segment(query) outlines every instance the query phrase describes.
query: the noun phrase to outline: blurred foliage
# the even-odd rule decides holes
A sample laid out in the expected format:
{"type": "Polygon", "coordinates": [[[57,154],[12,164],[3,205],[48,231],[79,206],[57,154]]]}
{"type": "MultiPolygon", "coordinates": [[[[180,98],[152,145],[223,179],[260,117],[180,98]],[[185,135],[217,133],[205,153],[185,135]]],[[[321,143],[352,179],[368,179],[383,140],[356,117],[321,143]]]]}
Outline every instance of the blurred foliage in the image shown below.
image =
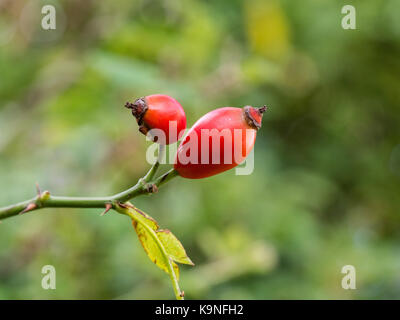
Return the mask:
{"type": "MultiPolygon", "coordinates": [[[[57,31],[40,30],[40,8],[44,1],[0,0],[0,205],[6,205],[34,195],[34,182],[58,195],[104,195],[121,191],[134,183],[149,166],[144,160],[148,143],[137,131],[135,120],[122,106],[127,100],[153,93],[173,95],[185,108],[190,126],[202,115],[218,106],[270,105],[258,136],[255,149],[255,170],[251,176],[235,176],[233,171],[200,181],[177,179],[171,182],[156,195],[134,199],[134,203],[171,230],[182,242],[196,267],[182,267],[181,284],[188,298],[219,299],[319,299],[400,298],[399,212],[400,198],[400,25],[398,0],[350,1],[357,9],[357,30],[342,30],[341,25],[343,1],[235,0],[210,1],[186,0],[55,1],[59,26],[57,31]],[[349,263],[357,269],[357,290],[342,290],[340,269],[349,263]]],[[[71,298],[111,298],[128,299],[173,298],[168,277],[147,260],[128,218],[115,214],[100,217],[91,209],[48,209],[7,220],[0,225],[0,299],[71,298]],[[41,268],[49,263],[57,269],[57,290],[43,290],[41,268]]]]}

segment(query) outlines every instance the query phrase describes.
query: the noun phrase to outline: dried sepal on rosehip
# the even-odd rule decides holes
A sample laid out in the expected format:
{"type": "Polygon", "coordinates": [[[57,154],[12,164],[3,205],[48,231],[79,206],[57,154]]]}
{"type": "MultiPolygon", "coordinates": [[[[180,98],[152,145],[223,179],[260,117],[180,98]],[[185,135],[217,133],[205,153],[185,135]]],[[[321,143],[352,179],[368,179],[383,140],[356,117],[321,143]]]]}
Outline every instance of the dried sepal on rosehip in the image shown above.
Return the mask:
{"type": "Polygon", "coordinates": [[[182,177],[194,179],[209,177],[233,168],[244,161],[254,146],[257,132],[261,125],[262,117],[267,108],[266,107],[256,108],[249,106],[242,108],[225,107],[214,110],[208,113],[199,119],[188,132],[182,141],[178,149],[175,161],[174,168],[182,177]]]}
{"type": "Polygon", "coordinates": [[[186,118],[185,113],[181,105],[173,98],[169,96],[160,94],[154,94],[137,99],[134,103],[127,102],[124,106],[132,110],[132,114],[136,119],[139,126],[139,131],[146,135],[150,134],[153,141],[162,144],[170,144],[177,141],[186,128],[186,118]]]}

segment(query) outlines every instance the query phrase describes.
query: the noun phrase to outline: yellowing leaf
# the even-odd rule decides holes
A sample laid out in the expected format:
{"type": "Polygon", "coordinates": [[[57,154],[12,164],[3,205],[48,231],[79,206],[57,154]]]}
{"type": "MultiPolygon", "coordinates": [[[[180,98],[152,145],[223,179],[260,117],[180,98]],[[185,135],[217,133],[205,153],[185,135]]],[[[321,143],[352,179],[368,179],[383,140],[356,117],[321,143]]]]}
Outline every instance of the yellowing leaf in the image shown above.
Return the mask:
{"type": "Polygon", "coordinates": [[[131,216],[132,219],[141,223],[145,224],[154,230],[158,230],[160,228],[159,227],[156,221],[151,217],[139,209],[133,206],[129,207],[133,209],[134,210],[131,210],[133,217],[131,216]]]}
{"type": "Polygon", "coordinates": [[[195,265],[193,263],[187,255],[185,249],[177,238],[168,230],[159,229],[159,227],[156,221],[144,212],[130,204],[125,204],[117,208],[118,212],[128,215],[132,219],[134,227],[140,242],[151,261],[157,265],[161,269],[170,275],[177,299],[183,299],[183,296],[179,288],[178,282],[179,276],[179,267],[175,262],[192,265],[195,265]]]}
{"type": "MultiPolygon", "coordinates": [[[[137,223],[134,219],[133,224],[136,232],[143,247],[148,256],[152,262],[156,264],[159,268],[163,270],[168,274],[170,273],[168,265],[170,259],[170,261],[172,266],[175,273],[176,280],[179,280],[179,269],[178,265],[171,260],[176,260],[172,257],[164,256],[162,248],[161,250],[156,241],[153,241],[151,233],[141,223],[137,223]]],[[[183,250],[183,246],[181,244],[182,248],[183,250]]],[[[189,261],[191,260],[187,257],[189,261]]],[[[176,239],[178,242],[180,241],[176,239]]]]}
{"type": "Polygon", "coordinates": [[[185,250],[183,246],[179,240],[167,229],[163,230],[158,230],[157,233],[161,241],[164,245],[171,259],[179,263],[184,264],[192,265],[193,266],[194,264],[187,255],[185,250]]]}
{"type": "Polygon", "coordinates": [[[156,241],[155,242],[151,233],[147,228],[143,226],[143,224],[136,222],[138,221],[133,220],[133,225],[140,241],[145,251],[152,262],[156,264],[156,265],[167,273],[169,273],[167,257],[163,253],[156,241]]]}

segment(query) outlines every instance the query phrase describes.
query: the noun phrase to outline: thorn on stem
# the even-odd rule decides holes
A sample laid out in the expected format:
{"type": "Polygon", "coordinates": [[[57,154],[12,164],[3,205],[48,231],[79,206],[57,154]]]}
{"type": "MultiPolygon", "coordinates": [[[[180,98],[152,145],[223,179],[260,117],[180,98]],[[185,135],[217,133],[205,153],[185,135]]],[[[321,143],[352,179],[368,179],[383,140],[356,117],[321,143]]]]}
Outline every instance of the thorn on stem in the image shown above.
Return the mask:
{"type": "Polygon", "coordinates": [[[158,187],[154,184],[147,184],[146,187],[146,191],[151,194],[152,193],[157,193],[158,191],[158,187]]]}
{"type": "Polygon", "coordinates": [[[36,208],[37,207],[35,203],[31,203],[27,205],[24,210],[23,210],[18,214],[23,214],[36,208]]]}
{"type": "Polygon", "coordinates": [[[180,297],[184,298],[185,293],[184,293],[183,289],[180,294],[180,297]]]}
{"type": "Polygon", "coordinates": [[[43,202],[49,199],[50,197],[50,192],[48,191],[47,190],[42,192],[40,188],[38,183],[36,183],[37,200],[39,201],[38,204],[41,208],[43,202]]]}
{"type": "Polygon", "coordinates": [[[101,213],[100,216],[104,216],[107,212],[111,210],[112,206],[112,205],[111,203],[107,203],[105,206],[105,208],[104,212],[101,213]]]}
{"type": "Polygon", "coordinates": [[[36,181],[36,191],[39,198],[41,195],[41,190],[38,183],[36,181]]]}

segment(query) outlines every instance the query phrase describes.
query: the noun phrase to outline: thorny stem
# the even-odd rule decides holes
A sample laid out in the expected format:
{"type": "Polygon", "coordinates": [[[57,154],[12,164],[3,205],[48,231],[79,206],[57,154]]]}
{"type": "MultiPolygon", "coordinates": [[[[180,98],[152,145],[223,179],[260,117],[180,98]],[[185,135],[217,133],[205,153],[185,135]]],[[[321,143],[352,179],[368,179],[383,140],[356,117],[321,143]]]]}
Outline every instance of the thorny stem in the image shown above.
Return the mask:
{"type": "Polygon", "coordinates": [[[134,186],[120,193],[106,197],[75,197],[53,196],[47,191],[41,192],[39,189],[37,196],[31,199],[8,206],[0,208],[0,221],[7,218],[28,212],[44,208],[102,208],[108,211],[110,208],[117,209],[117,205],[143,194],[150,194],[156,192],[159,187],[178,175],[178,173],[173,169],[171,169],[159,177],[154,179],[154,176],[158,169],[162,158],[163,157],[164,147],[160,147],[157,161],[153,165],[145,176],[138,181],[134,186]]]}

